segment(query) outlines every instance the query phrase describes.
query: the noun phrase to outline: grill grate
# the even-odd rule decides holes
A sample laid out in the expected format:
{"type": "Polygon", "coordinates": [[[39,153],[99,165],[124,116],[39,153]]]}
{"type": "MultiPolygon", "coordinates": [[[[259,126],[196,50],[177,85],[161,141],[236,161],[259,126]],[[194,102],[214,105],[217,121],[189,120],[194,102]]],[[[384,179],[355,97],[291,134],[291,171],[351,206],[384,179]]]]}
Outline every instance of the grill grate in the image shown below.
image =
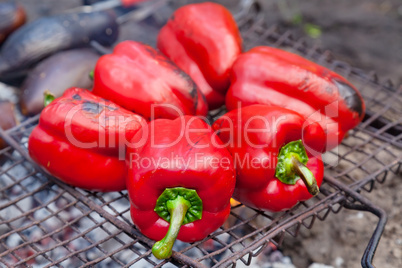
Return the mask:
{"type": "Polygon", "coordinates": [[[279,47],[295,52],[334,70],[348,79],[361,91],[368,108],[368,113],[363,123],[349,134],[348,138],[336,149],[326,154],[326,176],[319,195],[312,199],[301,203],[287,212],[275,213],[261,212],[239,204],[233,206],[229,219],[222,227],[205,239],[192,244],[177,242],[171,259],[162,261],[155,259],[150,251],[153,241],[145,237],[132,225],[129,213],[129,202],[126,192],[104,193],[89,192],[63,184],[44,172],[29,158],[26,148],[29,135],[38,120],[38,116],[28,119],[19,126],[7,131],[0,130],[0,134],[10,146],[0,151],[0,158],[5,162],[0,168],[0,266],[26,267],[35,264],[46,267],[60,267],[97,266],[126,267],[134,265],[138,267],[218,267],[235,266],[238,261],[248,264],[271,243],[279,247],[287,235],[297,236],[301,228],[311,228],[317,219],[323,221],[331,213],[337,213],[343,208],[369,211],[379,217],[378,225],[368,245],[362,260],[363,265],[369,266],[386,220],[384,212],[358,193],[363,190],[370,192],[376,182],[383,183],[389,172],[400,173],[402,142],[401,119],[402,109],[402,88],[396,90],[391,83],[381,83],[374,74],[370,75],[332,58],[329,52],[308,46],[303,39],[293,38],[291,31],[284,31],[275,26],[267,27],[257,4],[236,16],[243,36],[246,49],[259,45],[267,45],[279,47]]]}

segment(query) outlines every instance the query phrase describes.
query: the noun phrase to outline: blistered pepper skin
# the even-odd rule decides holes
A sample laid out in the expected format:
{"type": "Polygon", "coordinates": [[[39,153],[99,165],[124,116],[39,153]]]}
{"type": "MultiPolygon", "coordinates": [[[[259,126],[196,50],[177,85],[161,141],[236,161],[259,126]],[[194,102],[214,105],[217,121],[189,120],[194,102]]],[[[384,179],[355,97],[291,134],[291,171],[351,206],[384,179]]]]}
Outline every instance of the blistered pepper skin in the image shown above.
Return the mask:
{"type": "Polygon", "coordinates": [[[126,170],[124,158],[124,146],[135,134],[138,130],[147,125],[146,120],[140,116],[132,113],[109,101],[100,98],[85,89],[73,88],[66,90],[63,96],[53,101],[42,111],[38,125],[33,130],[29,138],[28,149],[31,157],[48,172],[67,184],[90,190],[105,191],[103,192],[125,190],[125,178],[126,170]]]}
{"type": "Polygon", "coordinates": [[[224,7],[218,4],[209,2],[187,5],[177,10],[159,33],[157,43],[158,49],[174,62],[191,77],[206,97],[210,109],[216,109],[223,105],[225,100],[225,94],[229,87],[230,83],[230,71],[233,64],[242,49],[242,42],[240,34],[235,21],[229,11],[224,7]]]}
{"type": "Polygon", "coordinates": [[[301,140],[309,160],[305,164],[315,178],[317,187],[322,183],[324,170],[321,155],[325,145],[325,133],[319,124],[306,121],[300,114],[284,108],[264,105],[251,105],[227,113],[215,121],[213,128],[234,158],[236,170],[236,186],[233,197],[244,204],[257,209],[276,212],[290,209],[300,201],[310,199],[312,195],[302,180],[298,179],[295,184],[287,184],[278,179],[276,172],[278,162],[278,157],[282,148],[289,143],[301,140]]]}
{"type": "Polygon", "coordinates": [[[256,47],[238,57],[233,67],[231,86],[226,97],[226,107],[230,110],[237,109],[239,105],[244,106],[255,104],[263,104],[280,106],[297,112],[309,119],[319,123],[327,134],[327,150],[334,148],[341,142],[347,131],[357,126],[364,117],[365,109],[365,104],[358,90],[343,77],[328,69],[292,53],[280,49],[269,47],[256,47]]]}
{"type": "Polygon", "coordinates": [[[199,90],[190,77],[181,70],[172,62],[161,53],[149,46],[138,42],[130,41],[124,41],[116,46],[112,54],[102,56],[97,63],[94,72],[94,84],[93,93],[104,98],[108,99],[129,110],[142,115],[148,119],[164,118],[173,119],[183,115],[200,115],[205,116],[208,110],[207,104],[203,95],[199,90]]]}
{"type": "Polygon", "coordinates": [[[185,116],[174,120],[158,119],[149,123],[148,129],[139,131],[133,139],[128,149],[126,160],[128,168],[127,186],[131,207],[131,216],[134,223],[144,235],[155,240],[163,239],[168,230],[170,224],[154,211],[158,197],[168,188],[182,187],[196,191],[202,201],[202,218],[193,222],[182,225],[177,238],[185,242],[194,242],[202,239],[222,225],[229,215],[230,209],[230,201],[235,185],[235,173],[232,158],[229,152],[222,146],[222,142],[213,133],[211,128],[203,120],[193,117],[185,116]],[[225,163],[221,165],[208,163],[212,159],[219,161],[225,158],[225,163]],[[217,149],[213,144],[221,146],[217,149]],[[193,129],[186,133],[186,129],[193,129]],[[194,145],[202,146],[200,149],[194,145]]]}

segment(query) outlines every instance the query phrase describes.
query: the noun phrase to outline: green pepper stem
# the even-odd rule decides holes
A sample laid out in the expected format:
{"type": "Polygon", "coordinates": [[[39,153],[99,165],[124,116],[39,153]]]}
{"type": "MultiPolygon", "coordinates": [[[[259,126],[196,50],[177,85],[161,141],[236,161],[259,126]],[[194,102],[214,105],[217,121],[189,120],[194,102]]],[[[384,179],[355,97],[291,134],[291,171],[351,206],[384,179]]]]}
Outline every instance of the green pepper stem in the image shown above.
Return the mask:
{"type": "Polygon", "coordinates": [[[49,90],[45,90],[44,95],[44,107],[48,106],[55,98],[55,97],[49,90]]]}
{"type": "Polygon", "coordinates": [[[93,70],[89,72],[89,76],[90,80],[92,80],[93,82],[94,78],[94,70],[93,70]]]}
{"type": "Polygon", "coordinates": [[[301,178],[304,183],[310,194],[314,196],[318,194],[319,192],[319,188],[318,186],[315,178],[311,171],[302,163],[296,158],[297,157],[292,156],[292,167],[295,173],[301,178]]]}
{"type": "Polygon", "coordinates": [[[163,239],[155,243],[152,249],[153,254],[156,258],[160,259],[164,259],[168,258],[172,255],[172,251],[173,245],[177,237],[186,214],[191,205],[186,199],[179,195],[176,199],[167,201],[167,207],[169,212],[171,216],[170,225],[167,233],[163,239]]]}

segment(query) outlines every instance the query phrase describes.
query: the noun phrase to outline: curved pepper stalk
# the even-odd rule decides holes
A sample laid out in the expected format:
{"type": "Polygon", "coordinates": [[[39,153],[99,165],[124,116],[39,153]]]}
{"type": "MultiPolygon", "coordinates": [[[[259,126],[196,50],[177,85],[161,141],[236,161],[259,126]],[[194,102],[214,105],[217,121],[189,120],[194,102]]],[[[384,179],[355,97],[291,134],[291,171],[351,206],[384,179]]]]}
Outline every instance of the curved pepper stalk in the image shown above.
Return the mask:
{"type": "Polygon", "coordinates": [[[94,70],[93,70],[89,72],[89,77],[92,82],[94,79],[94,70]]]}
{"type": "Polygon", "coordinates": [[[55,100],[55,98],[54,93],[53,95],[50,91],[46,90],[44,93],[44,107],[48,106],[51,102],[55,100]]]}
{"type": "Polygon", "coordinates": [[[177,187],[175,188],[171,188],[165,189],[158,199],[154,210],[158,215],[170,223],[168,231],[163,239],[155,243],[152,249],[153,254],[156,258],[161,259],[169,258],[172,254],[172,248],[180,230],[180,226],[202,218],[202,201],[195,190],[188,189],[181,187],[177,187]]]}
{"type": "Polygon", "coordinates": [[[302,142],[301,140],[300,140],[290,142],[281,148],[280,152],[278,156],[278,162],[275,175],[281,182],[294,185],[298,179],[302,179],[304,183],[310,194],[314,196],[319,193],[319,188],[317,184],[316,180],[313,174],[305,165],[308,161],[308,157],[302,142]]]}

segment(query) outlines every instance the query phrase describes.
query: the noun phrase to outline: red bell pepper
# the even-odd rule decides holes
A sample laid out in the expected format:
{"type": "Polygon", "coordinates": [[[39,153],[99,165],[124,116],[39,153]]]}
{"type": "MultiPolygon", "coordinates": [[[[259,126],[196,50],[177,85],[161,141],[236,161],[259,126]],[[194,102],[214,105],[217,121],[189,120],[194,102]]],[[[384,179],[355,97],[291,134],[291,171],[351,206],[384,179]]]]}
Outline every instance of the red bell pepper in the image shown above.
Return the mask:
{"type": "Polygon", "coordinates": [[[344,78],[332,71],[292,53],[271,47],[256,47],[238,57],[233,67],[232,83],[226,97],[226,105],[229,111],[238,108],[239,103],[244,106],[255,104],[261,104],[276,105],[296,111],[305,117],[318,122],[323,128],[327,134],[327,150],[334,148],[341,142],[347,131],[356,127],[363,118],[365,110],[365,105],[361,96],[355,87],[344,78]]]}
{"type": "Polygon", "coordinates": [[[172,62],[163,55],[151,47],[134,41],[124,41],[116,46],[112,54],[102,56],[97,63],[94,72],[94,84],[93,93],[106,99],[108,99],[129,110],[142,115],[147,119],[156,118],[166,118],[173,119],[183,115],[206,115],[208,110],[206,101],[203,95],[198,89],[190,77],[181,70],[172,62]],[[154,108],[154,114],[151,113],[154,108]]]}
{"type": "Polygon", "coordinates": [[[216,109],[223,105],[225,100],[225,94],[229,87],[230,81],[230,70],[236,58],[241,52],[241,37],[235,21],[229,11],[224,7],[218,4],[209,2],[187,5],[178,9],[173,15],[166,25],[162,28],[158,36],[157,45],[160,51],[166,55],[192,78],[206,97],[210,109],[216,109]]]}
{"type": "Polygon", "coordinates": [[[234,192],[234,198],[244,204],[261,210],[278,211],[286,210],[296,205],[298,201],[306,200],[318,193],[323,177],[323,164],[320,156],[317,152],[322,151],[325,145],[325,135],[323,130],[317,123],[305,121],[303,117],[295,112],[280,107],[260,105],[253,105],[229,112],[220,118],[213,124],[213,128],[232,154],[234,158],[237,175],[236,188],[234,192]]]}
{"type": "Polygon", "coordinates": [[[230,201],[235,185],[235,173],[231,156],[217,136],[213,134],[211,127],[197,117],[185,116],[174,120],[160,119],[150,122],[148,128],[138,132],[129,146],[126,161],[129,168],[127,183],[127,187],[131,205],[131,216],[134,223],[143,234],[154,240],[162,240],[156,243],[153,248],[153,254],[159,259],[168,258],[171,254],[171,249],[176,238],[185,242],[193,242],[204,238],[223,224],[230,212],[230,201]]]}
{"type": "Polygon", "coordinates": [[[71,88],[66,90],[63,96],[50,103],[41,113],[38,126],[34,128],[29,138],[28,148],[31,158],[51,174],[68,184],[90,190],[109,191],[117,191],[125,189],[125,175],[124,147],[136,132],[148,124],[145,119],[122,108],[109,101],[97,97],[87,90],[78,88],[71,88]]]}

